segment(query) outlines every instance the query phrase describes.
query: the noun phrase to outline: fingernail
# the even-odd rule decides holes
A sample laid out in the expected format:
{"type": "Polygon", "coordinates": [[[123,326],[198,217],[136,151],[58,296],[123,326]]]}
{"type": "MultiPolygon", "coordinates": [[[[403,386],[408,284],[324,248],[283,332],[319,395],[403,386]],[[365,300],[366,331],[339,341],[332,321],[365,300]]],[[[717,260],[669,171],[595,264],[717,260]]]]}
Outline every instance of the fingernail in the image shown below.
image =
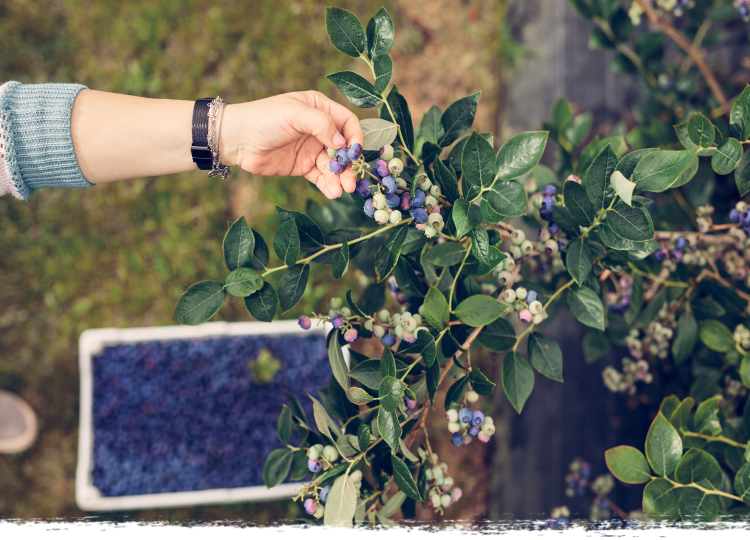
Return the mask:
{"type": "Polygon", "coordinates": [[[337,144],[337,147],[341,147],[345,144],[346,140],[345,139],[340,133],[335,133],[337,134],[333,137],[333,141],[336,146],[337,144]]]}

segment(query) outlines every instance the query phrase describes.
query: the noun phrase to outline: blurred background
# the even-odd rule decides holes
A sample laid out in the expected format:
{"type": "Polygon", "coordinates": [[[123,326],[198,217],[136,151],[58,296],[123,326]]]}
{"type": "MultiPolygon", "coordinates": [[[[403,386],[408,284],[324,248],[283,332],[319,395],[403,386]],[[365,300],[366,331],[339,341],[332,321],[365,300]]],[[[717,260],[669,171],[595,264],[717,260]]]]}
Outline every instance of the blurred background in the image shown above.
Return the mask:
{"type": "MultiPolygon", "coordinates": [[[[0,207],[0,388],[21,394],[39,415],[39,438],[32,448],[18,455],[0,455],[0,518],[76,518],[88,515],[77,508],[74,499],[78,423],[78,336],[87,328],[170,325],[176,300],[192,282],[224,276],[220,245],[228,223],[242,216],[270,242],[278,223],[274,205],[303,212],[309,199],[325,204],[325,198],[303,178],[260,178],[236,169],[225,183],[199,172],[105,184],[88,190],[39,190],[26,203],[3,196],[0,207]]],[[[309,0],[226,0],[219,3],[167,0],[0,0],[0,82],[77,82],[94,89],[149,97],[191,100],[218,95],[231,104],[291,91],[316,89],[347,105],[346,101],[324,77],[330,72],[361,67],[332,48],[325,33],[324,2],[309,0]]],[[[339,0],[335,5],[351,10],[364,21],[384,4],[396,26],[393,80],[409,101],[415,124],[433,103],[443,109],[458,98],[482,90],[475,130],[494,132],[496,146],[517,132],[539,129],[556,98],[566,95],[578,110],[594,113],[594,130],[620,120],[637,97],[636,81],[606,69],[613,52],[587,49],[590,23],[576,16],[565,0],[339,0]]],[[[585,365],[581,349],[582,329],[561,319],[549,331],[563,345],[565,360],[564,385],[540,377],[521,417],[497,391],[492,406],[497,432],[491,443],[464,452],[452,451],[447,436],[436,450],[449,465],[465,496],[441,520],[546,519],[552,507],[568,504],[576,517],[587,517],[591,498],[568,499],[563,492],[568,465],[577,455],[591,463],[593,477],[605,473],[604,450],[618,444],[642,445],[655,404],[613,395],[602,386],[601,372],[605,365],[616,365],[621,357],[613,352],[594,366],[585,365]]],[[[302,516],[300,503],[278,502],[102,514],[100,519],[192,521],[229,519],[264,525],[302,516]]],[[[328,268],[317,266],[302,301],[287,315],[289,319],[311,311],[346,287],[360,290],[355,272],[348,273],[343,284],[331,281],[328,268]]],[[[640,509],[641,488],[617,486],[611,498],[626,511],[640,509]]],[[[243,303],[232,298],[213,320],[250,321],[243,303]]],[[[433,413],[435,429],[447,434],[441,415],[433,413]]],[[[432,511],[419,509],[418,518],[431,519],[432,511]]],[[[549,150],[543,162],[553,164],[555,153],[549,150]]],[[[480,361],[489,366],[494,358],[488,353],[480,361]]]]}

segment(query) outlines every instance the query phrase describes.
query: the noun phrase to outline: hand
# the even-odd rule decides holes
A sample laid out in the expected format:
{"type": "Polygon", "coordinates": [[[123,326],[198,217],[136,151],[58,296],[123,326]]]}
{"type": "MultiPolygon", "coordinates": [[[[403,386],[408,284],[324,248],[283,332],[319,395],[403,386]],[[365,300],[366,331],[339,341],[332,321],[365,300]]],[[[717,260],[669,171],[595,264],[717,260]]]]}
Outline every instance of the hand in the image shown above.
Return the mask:
{"type": "Polygon", "coordinates": [[[313,183],[330,199],[338,198],[345,191],[351,194],[356,188],[356,173],[348,169],[339,175],[334,175],[327,166],[331,158],[327,155],[326,147],[335,148],[347,147],[355,143],[363,144],[363,134],[357,117],[351,111],[316,91],[288,93],[248,103],[226,105],[221,122],[220,147],[222,162],[227,165],[237,165],[250,173],[267,176],[304,176],[313,183]]]}

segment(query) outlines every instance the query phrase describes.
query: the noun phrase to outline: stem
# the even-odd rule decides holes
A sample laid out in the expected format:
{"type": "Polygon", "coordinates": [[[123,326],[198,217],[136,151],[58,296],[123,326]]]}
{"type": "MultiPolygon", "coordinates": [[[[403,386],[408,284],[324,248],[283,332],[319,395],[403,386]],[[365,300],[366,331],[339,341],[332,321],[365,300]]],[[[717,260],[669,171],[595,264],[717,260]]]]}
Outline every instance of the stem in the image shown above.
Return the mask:
{"type": "MultiPolygon", "coordinates": [[[[692,44],[692,47],[697,50],[701,47],[702,43],[712,24],[712,20],[708,19],[702,23],[697,32],[692,44]]],[[[692,62],[692,58],[688,56],[685,59],[681,67],[680,71],[680,75],[683,76],[686,74],[692,62]]]]}
{"type": "Polygon", "coordinates": [[[546,309],[551,303],[553,301],[565,290],[575,283],[575,280],[572,279],[569,281],[563,286],[554,293],[544,305],[543,307],[546,311],[546,309]]]}
{"type": "Polygon", "coordinates": [[[596,488],[594,486],[591,482],[587,480],[586,482],[589,488],[593,492],[601,499],[605,501],[610,509],[614,511],[621,519],[627,521],[629,515],[626,513],[618,506],[606,495],[596,488]]]}
{"type": "Polygon", "coordinates": [[[688,283],[665,280],[660,277],[649,272],[645,272],[637,268],[632,262],[628,262],[629,266],[634,273],[638,274],[651,279],[660,283],[666,286],[677,287],[681,287],[685,288],[690,287],[688,283]]]}
{"type": "Polygon", "coordinates": [[[727,438],[722,435],[716,436],[712,436],[693,432],[682,429],[683,434],[685,435],[704,439],[709,442],[722,442],[729,445],[744,449],[747,447],[747,444],[742,444],[727,438]]]}
{"type": "Polygon", "coordinates": [[[699,485],[695,483],[685,484],[681,484],[673,480],[668,477],[650,477],[653,479],[664,479],[668,481],[672,484],[678,487],[690,487],[698,489],[702,491],[707,494],[720,496],[744,502],[742,498],[728,493],[717,490],[711,490],[699,485]]]}
{"type": "Polygon", "coordinates": [[[351,421],[359,417],[378,409],[381,406],[379,405],[366,409],[365,410],[350,418],[342,425],[342,429],[346,427],[351,421]]]}
{"type": "Polygon", "coordinates": [[[467,259],[470,252],[470,248],[467,248],[466,254],[455,276],[450,290],[448,302],[449,308],[452,313],[452,302],[457,281],[459,277],[467,259]]]}

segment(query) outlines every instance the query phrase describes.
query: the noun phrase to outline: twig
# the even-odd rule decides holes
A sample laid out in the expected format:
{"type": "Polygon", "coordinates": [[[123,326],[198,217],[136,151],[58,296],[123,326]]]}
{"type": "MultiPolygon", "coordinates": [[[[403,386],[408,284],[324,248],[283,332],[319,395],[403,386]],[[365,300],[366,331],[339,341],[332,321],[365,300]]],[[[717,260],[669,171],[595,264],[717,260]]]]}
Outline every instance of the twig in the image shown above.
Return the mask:
{"type": "Polygon", "coordinates": [[[587,485],[597,496],[605,501],[610,509],[614,511],[622,520],[627,520],[629,515],[625,512],[603,493],[595,487],[591,482],[587,480],[587,485]]]}

